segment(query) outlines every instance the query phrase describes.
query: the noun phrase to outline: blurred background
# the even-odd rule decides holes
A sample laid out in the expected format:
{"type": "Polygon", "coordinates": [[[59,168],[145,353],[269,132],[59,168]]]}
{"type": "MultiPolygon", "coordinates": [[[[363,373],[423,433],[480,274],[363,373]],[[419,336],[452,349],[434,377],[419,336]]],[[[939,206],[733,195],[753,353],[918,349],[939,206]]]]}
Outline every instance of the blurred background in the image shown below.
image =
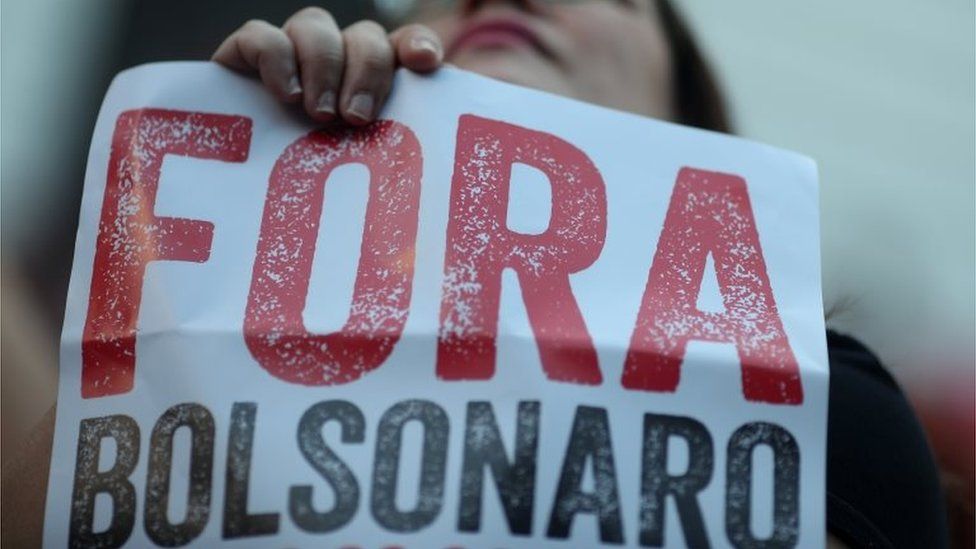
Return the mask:
{"type": "MultiPolygon", "coordinates": [[[[862,340],[877,353],[905,387],[924,422],[944,470],[962,546],[973,547],[974,455],[974,384],[976,380],[976,162],[976,7],[972,0],[881,0],[808,2],[699,0],[679,3],[720,76],[729,97],[738,134],[805,153],[818,161],[821,170],[824,292],[831,325],[862,340]]],[[[0,114],[2,233],[2,446],[10,450],[55,401],[58,339],[69,273],[88,143],[101,99],[113,74],[129,66],[157,60],[206,59],[224,37],[250,17],[279,24],[309,2],[290,0],[4,0],[0,6],[0,114]]],[[[378,18],[399,8],[399,0],[355,1],[319,1],[344,25],[363,17],[378,18]]]]}

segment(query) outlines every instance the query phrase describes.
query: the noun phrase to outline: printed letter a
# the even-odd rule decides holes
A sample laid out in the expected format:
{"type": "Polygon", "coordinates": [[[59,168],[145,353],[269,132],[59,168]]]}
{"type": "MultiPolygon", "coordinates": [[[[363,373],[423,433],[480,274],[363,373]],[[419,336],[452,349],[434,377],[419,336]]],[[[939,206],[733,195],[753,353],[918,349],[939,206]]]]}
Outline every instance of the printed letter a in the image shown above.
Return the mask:
{"type": "Polygon", "coordinates": [[[622,383],[625,388],[650,391],[676,391],[679,382],[681,365],[689,340],[735,343],[741,363],[744,395],[747,400],[781,404],[801,404],[803,396],[797,361],[788,341],[772,292],[745,183],[739,176],[684,168],[679,173],[652,265],[623,372],[622,383]],[[718,313],[700,311],[696,305],[708,254],[713,257],[719,287],[725,311],[718,313]]]}

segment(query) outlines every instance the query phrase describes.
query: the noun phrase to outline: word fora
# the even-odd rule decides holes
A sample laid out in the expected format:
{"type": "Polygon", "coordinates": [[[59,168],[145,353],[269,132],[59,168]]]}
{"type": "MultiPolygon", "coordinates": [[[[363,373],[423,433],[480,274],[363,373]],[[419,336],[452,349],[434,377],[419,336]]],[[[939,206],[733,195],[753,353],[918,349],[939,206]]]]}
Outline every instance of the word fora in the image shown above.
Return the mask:
{"type": "MultiPolygon", "coordinates": [[[[270,175],[243,326],[246,345],[260,366],[282,381],[306,385],[337,385],[353,381],[384,363],[403,331],[410,305],[421,186],[422,148],[410,128],[386,119],[361,130],[312,131],[293,142],[281,153],[270,175]],[[333,169],[348,163],[364,164],[371,172],[362,244],[349,318],[341,330],[323,335],[307,332],[303,319],[326,182],[333,169]]],[[[583,151],[553,135],[471,115],[459,117],[451,191],[435,374],[442,380],[489,380],[494,374],[502,270],[514,269],[547,378],[555,381],[595,385],[603,382],[595,348],[570,285],[569,276],[590,266],[601,254],[607,231],[606,189],[600,173],[583,151]],[[518,234],[506,226],[511,168],[517,162],[539,169],[551,181],[552,203],[549,227],[541,234],[518,234]]],[[[773,297],[744,179],[734,175],[683,168],[678,174],[625,361],[621,382],[626,389],[675,392],[687,343],[692,339],[734,343],[741,361],[744,396],[746,400],[795,405],[804,401],[799,371],[773,297]],[[713,258],[725,312],[700,311],[695,304],[709,253],[713,258]]],[[[209,258],[214,226],[204,221],[153,215],[163,156],[167,154],[229,162],[247,161],[252,131],[251,119],[240,116],[146,108],[121,113],[114,132],[96,246],[89,304],[83,337],[82,397],[91,399],[131,391],[136,361],[136,326],[146,265],[155,260],[205,262],[209,258]]]]}
{"type": "MultiPolygon", "coordinates": [[[[800,449],[791,433],[775,423],[747,422],[732,433],[725,448],[725,478],[715,479],[715,448],[712,435],[703,423],[689,417],[643,413],[638,509],[630,510],[637,516],[639,545],[647,547],[677,546],[678,532],[666,532],[666,507],[671,499],[687,547],[712,546],[698,497],[716,481],[724,482],[725,535],[734,547],[794,548],[798,540],[800,513],[800,449]],[[752,531],[754,472],[753,455],[759,445],[772,450],[772,529],[768,538],[757,538],[752,531]],[[669,446],[679,438],[687,448],[687,465],[681,474],[669,472],[669,446]]],[[[203,533],[211,516],[216,437],[215,419],[209,410],[199,403],[182,403],[164,412],[153,427],[149,442],[143,506],[137,505],[137,490],[131,478],[139,463],[140,427],[130,415],[113,415],[81,420],[70,519],[70,547],[118,547],[130,538],[141,506],[146,536],[156,545],[172,547],[188,544],[203,533]],[[189,470],[184,519],[174,524],[168,511],[169,502],[185,496],[171,493],[175,433],[182,427],[190,431],[189,470]],[[112,501],[108,528],[95,532],[96,500],[99,493],[112,501]],[[103,440],[112,439],[116,451],[111,468],[99,470],[103,440]]],[[[402,400],[391,405],[377,421],[372,465],[342,460],[322,433],[325,424],[338,423],[341,445],[364,444],[368,424],[361,409],[347,400],[326,400],[306,408],[297,426],[297,443],[304,460],[328,483],[335,500],[327,510],[316,509],[313,492],[325,488],[302,483],[287,488],[287,514],[298,529],[307,534],[337,533],[350,525],[360,511],[362,477],[368,477],[368,507],[373,519],[384,531],[396,534],[418,533],[431,526],[443,512],[451,426],[447,411],[430,400],[402,400]],[[402,508],[398,487],[405,426],[418,422],[423,430],[419,468],[407,468],[419,474],[412,506],[402,508]]],[[[519,401],[514,439],[505,442],[490,401],[468,401],[463,434],[456,525],[457,534],[482,533],[483,504],[491,505],[485,486],[493,481],[510,535],[525,537],[540,533],[532,525],[537,493],[554,493],[543,535],[552,540],[569,540],[575,520],[596,519],[601,543],[625,544],[623,512],[608,410],[600,407],[578,406],[573,416],[558,478],[551,491],[537,486],[540,428],[554,422],[542,422],[540,401],[519,401]],[[587,471],[592,479],[592,488],[586,487],[587,471]]],[[[227,443],[221,537],[228,540],[279,534],[282,513],[250,510],[251,461],[258,408],[254,402],[235,402],[231,409],[227,443]]],[[[486,534],[505,535],[498,524],[485,527],[486,534]]],[[[574,546],[587,543],[574,536],[574,546]]],[[[623,490],[637,487],[624,481],[623,490]]]]}

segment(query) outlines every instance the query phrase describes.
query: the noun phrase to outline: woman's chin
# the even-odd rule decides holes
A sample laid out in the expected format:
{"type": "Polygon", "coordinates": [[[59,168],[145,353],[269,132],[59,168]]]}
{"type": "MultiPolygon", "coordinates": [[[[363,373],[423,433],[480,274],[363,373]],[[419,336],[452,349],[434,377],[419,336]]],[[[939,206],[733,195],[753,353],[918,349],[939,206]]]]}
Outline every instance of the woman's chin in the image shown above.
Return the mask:
{"type": "Polygon", "coordinates": [[[505,82],[565,96],[575,96],[564,76],[550,63],[541,61],[537,59],[526,59],[522,56],[482,53],[476,54],[466,54],[450,61],[457,67],[505,82]]]}

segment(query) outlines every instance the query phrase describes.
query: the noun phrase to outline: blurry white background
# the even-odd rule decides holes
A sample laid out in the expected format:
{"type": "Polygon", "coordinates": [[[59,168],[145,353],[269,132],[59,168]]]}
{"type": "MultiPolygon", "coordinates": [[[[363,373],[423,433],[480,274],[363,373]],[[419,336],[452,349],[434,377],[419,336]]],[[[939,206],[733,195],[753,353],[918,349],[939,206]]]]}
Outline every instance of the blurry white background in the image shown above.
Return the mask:
{"type": "Polygon", "coordinates": [[[818,161],[821,173],[825,303],[837,311],[831,323],[860,337],[902,376],[933,376],[939,368],[966,369],[971,379],[974,361],[976,242],[976,175],[976,102],[974,28],[976,5],[970,0],[911,1],[897,0],[799,2],[698,0],[682,3],[723,78],[730,95],[738,131],[742,135],[803,152],[818,161]]]}

